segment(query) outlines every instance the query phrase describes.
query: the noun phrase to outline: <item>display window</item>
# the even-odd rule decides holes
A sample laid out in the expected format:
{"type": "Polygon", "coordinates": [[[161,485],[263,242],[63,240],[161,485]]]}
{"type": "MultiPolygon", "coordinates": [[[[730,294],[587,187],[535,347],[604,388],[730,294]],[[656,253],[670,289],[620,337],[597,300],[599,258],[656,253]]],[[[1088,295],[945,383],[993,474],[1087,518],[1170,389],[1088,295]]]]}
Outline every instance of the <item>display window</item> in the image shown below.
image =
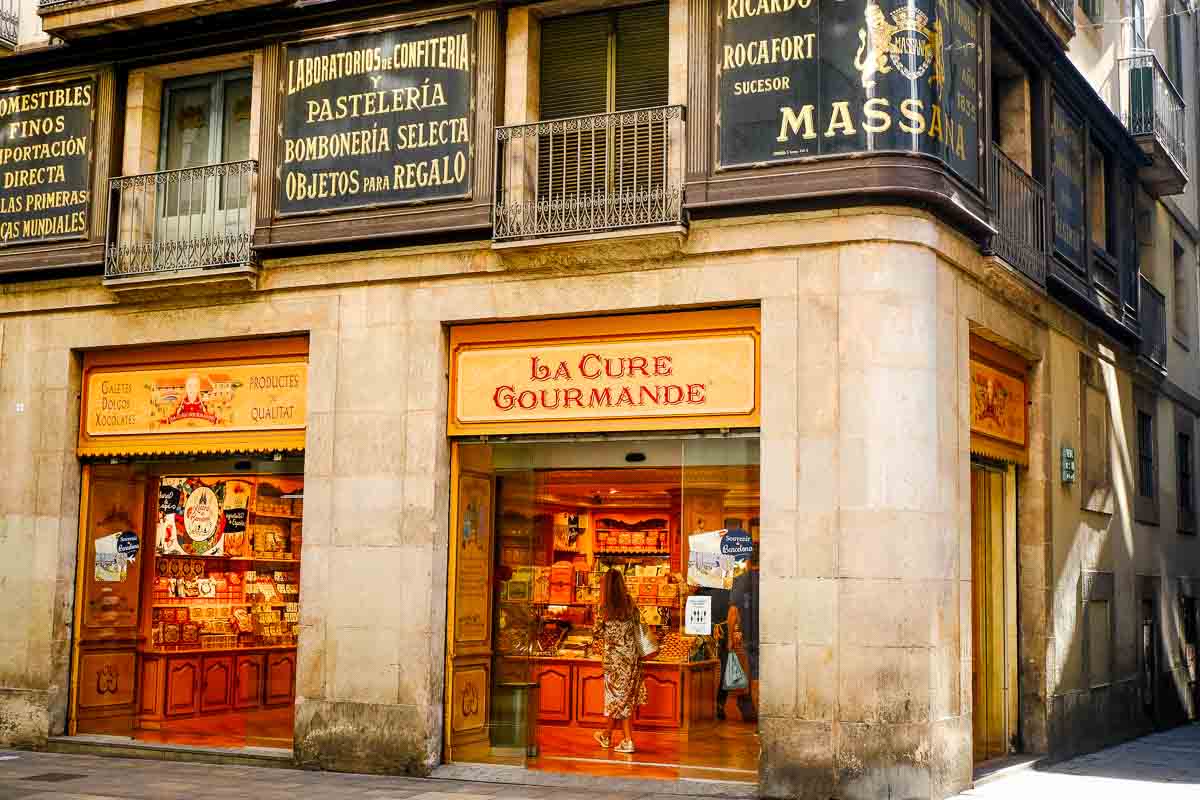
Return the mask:
{"type": "Polygon", "coordinates": [[[247,459],[208,462],[152,461],[85,465],[81,537],[80,596],[72,732],[126,735],[138,741],[228,748],[249,746],[292,748],[303,514],[303,459],[247,459]]]}
{"type": "Polygon", "coordinates": [[[537,440],[455,445],[447,754],[451,761],[518,765],[540,770],[643,777],[757,781],[758,760],[759,441],[756,435],[695,435],[687,437],[537,440]]]}

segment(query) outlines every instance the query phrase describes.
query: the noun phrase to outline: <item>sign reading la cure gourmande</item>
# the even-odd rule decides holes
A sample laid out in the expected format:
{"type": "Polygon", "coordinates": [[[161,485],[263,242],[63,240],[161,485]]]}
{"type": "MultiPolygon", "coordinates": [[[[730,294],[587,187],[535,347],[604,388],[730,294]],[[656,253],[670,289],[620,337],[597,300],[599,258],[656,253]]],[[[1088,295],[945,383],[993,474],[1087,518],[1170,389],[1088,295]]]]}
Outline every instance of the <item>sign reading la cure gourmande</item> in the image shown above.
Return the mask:
{"type": "Polygon", "coordinates": [[[287,45],[282,80],[283,93],[281,159],[278,186],[278,210],[284,214],[330,211],[420,201],[442,200],[466,195],[470,188],[472,74],[474,58],[472,20],[466,17],[343,37],[287,45]]]}
{"type": "Polygon", "coordinates": [[[974,0],[719,0],[719,158],[721,166],[745,166],[827,154],[888,150],[919,152],[939,157],[968,182],[978,186],[980,175],[979,10],[974,0]]]}

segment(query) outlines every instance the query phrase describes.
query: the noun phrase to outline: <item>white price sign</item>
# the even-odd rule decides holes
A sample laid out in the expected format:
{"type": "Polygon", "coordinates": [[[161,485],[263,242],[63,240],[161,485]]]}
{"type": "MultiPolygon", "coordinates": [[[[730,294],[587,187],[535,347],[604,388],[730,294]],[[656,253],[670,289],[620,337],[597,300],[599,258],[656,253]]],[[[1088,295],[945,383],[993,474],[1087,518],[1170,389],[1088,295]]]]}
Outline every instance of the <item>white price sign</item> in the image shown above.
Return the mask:
{"type": "Polygon", "coordinates": [[[686,601],[685,612],[685,634],[692,635],[712,636],[712,598],[708,596],[689,596],[686,601]]]}

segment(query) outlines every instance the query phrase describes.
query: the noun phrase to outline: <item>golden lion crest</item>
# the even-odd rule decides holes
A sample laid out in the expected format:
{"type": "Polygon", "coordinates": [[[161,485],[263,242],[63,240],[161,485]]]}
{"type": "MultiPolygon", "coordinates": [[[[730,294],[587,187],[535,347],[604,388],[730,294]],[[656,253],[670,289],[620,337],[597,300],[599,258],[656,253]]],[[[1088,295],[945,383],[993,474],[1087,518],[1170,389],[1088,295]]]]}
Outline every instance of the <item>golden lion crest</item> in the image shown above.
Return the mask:
{"type": "Polygon", "coordinates": [[[869,2],[864,11],[866,27],[859,30],[860,45],[855,57],[854,66],[861,72],[864,89],[876,85],[876,75],[890,73],[894,69],[910,80],[917,80],[932,69],[930,84],[939,88],[944,81],[943,33],[941,20],[935,20],[930,26],[928,16],[923,11],[905,6],[892,11],[890,22],[876,2],[869,2]]]}

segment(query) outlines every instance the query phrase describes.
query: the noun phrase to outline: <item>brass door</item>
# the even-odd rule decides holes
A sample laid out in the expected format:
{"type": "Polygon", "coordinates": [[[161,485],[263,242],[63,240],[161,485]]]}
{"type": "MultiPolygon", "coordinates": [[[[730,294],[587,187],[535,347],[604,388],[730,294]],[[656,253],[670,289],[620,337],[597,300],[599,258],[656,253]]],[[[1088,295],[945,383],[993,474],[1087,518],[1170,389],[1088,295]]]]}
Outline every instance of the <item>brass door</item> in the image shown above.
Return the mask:
{"type": "Polygon", "coordinates": [[[1006,672],[1007,653],[1006,618],[1006,550],[1005,545],[1006,471],[973,463],[971,473],[972,503],[972,664],[974,758],[976,762],[1005,755],[1007,751],[1006,672]]]}

